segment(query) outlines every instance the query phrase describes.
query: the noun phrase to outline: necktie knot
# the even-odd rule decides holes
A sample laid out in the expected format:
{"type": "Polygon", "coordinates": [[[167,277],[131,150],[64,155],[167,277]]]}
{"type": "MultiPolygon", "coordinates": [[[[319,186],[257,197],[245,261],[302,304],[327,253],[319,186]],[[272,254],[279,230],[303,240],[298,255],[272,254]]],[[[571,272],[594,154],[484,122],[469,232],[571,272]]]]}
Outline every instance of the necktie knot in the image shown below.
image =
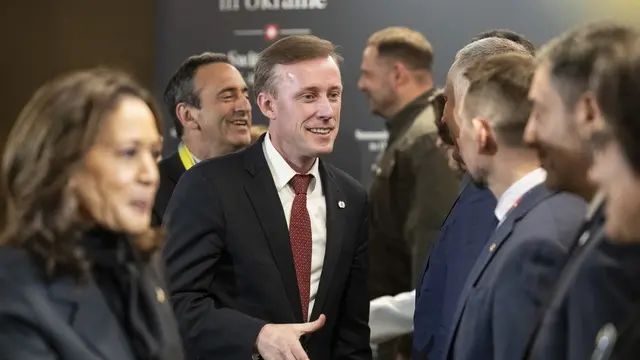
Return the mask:
{"type": "Polygon", "coordinates": [[[305,175],[297,174],[291,179],[290,183],[296,195],[306,195],[307,193],[308,188],[313,177],[312,175],[305,175]]]}

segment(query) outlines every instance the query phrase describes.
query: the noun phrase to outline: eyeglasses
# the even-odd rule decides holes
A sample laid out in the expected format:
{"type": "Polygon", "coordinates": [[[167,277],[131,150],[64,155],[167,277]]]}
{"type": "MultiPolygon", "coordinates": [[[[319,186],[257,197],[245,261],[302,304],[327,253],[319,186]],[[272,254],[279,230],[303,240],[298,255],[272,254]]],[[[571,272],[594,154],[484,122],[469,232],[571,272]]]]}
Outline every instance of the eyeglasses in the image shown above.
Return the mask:
{"type": "Polygon", "coordinates": [[[445,98],[443,93],[437,93],[432,100],[432,105],[437,109],[436,114],[435,124],[437,128],[438,132],[438,136],[442,141],[445,145],[454,146],[455,144],[449,128],[442,118],[442,116],[446,102],[446,98],[445,98]]]}

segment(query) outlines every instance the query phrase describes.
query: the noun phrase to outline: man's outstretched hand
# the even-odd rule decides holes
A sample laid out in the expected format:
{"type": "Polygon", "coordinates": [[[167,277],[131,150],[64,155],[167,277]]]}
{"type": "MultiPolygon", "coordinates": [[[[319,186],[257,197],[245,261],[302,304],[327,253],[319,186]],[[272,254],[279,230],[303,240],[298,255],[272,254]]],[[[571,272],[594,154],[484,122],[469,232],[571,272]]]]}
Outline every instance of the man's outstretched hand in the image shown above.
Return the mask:
{"type": "Polygon", "coordinates": [[[299,340],[301,336],[314,332],[320,329],[324,326],[326,319],[325,315],[321,315],[318,319],[312,322],[297,324],[267,324],[261,330],[257,338],[256,344],[258,352],[264,360],[309,360],[308,356],[305,352],[299,340]]]}

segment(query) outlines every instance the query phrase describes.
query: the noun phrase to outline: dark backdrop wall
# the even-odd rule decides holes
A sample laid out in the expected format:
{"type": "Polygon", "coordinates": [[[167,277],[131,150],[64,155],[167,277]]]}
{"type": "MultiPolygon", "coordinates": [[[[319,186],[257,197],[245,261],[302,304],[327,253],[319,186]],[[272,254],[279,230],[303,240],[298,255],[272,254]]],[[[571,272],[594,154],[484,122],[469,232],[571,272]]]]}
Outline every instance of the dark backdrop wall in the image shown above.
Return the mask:
{"type": "MultiPolygon", "coordinates": [[[[409,26],[422,32],[433,43],[436,53],[435,74],[439,86],[443,85],[447,70],[457,50],[464,46],[475,33],[492,28],[504,27],[523,33],[538,45],[582,20],[603,15],[602,6],[593,1],[566,0],[559,3],[553,0],[523,1],[503,0],[229,0],[158,0],[155,90],[160,95],[169,76],[187,56],[205,51],[226,52],[244,73],[248,82],[252,80],[251,72],[258,53],[274,40],[281,36],[310,33],[330,40],[340,46],[340,51],[345,59],[342,69],[345,88],[343,102],[341,126],[335,149],[329,160],[365,184],[370,180],[372,163],[377,153],[385,144],[384,120],[371,115],[365,100],[356,88],[361,54],[365,41],[372,32],[393,25],[409,26]]],[[[610,8],[617,11],[628,10],[636,0],[612,0],[610,8]]],[[[178,141],[174,138],[166,142],[166,153],[173,152],[178,141]]],[[[258,109],[254,105],[254,123],[266,123],[258,109]]]]}
{"type": "Polygon", "coordinates": [[[144,84],[150,87],[153,79],[155,6],[155,0],[110,0],[106,1],[66,0],[15,1],[5,0],[0,2],[0,35],[1,39],[0,74],[2,81],[0,92],[0,142],[2,150],[9,132],[20,111],[37,88],[54,77],[73,70],[102,65],[122,68],[133,74],[144,84]]]}
{"type": "Polygon", "coordinates": [[[2,37],[2,55],[0,59],[0,72],[3,83],[0,111],[0,135],[3,141],[19,112],[32,94],[40,85],[56,76],[74,70],[103,65],[121,68],[133,74],[146,86],[152,86],[153,73],[155,34],[154,29],[156,4],[154,0],[113,0],[105,1],[57,0],[53,1],[1,1],[0,6],[0,33],[2,37]]]}

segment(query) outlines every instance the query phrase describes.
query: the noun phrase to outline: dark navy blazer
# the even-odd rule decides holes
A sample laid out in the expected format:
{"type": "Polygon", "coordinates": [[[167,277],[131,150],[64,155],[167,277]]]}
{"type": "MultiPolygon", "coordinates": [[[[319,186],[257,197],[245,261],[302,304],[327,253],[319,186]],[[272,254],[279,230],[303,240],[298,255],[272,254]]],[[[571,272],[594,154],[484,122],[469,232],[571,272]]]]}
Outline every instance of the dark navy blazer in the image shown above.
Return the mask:
{"type": "MultiPolygon", "coordinates": [[[[581,233],[586,240],[581,246],[577,237],[571,256],[556,285],[554,294],[531,341],[533,348],[527,358],[533,360],[578,360],[590,358],[602,328],[608,324],[616,329],[618,340],[613,359],[637,358],[637,353],[632,346],[628,347],[625,342],[638,344],[637,340],[632,340],[634,331],[630,325],[637,321],[631,314],[638,313],[640,303],[640,244],[616,244],[607,240],[603,230],[605,221],[603,208],[601,206],[592,219],[586,222],[581,233]]],[[[611,349],[617,342],[611,341],[600,345],[611,349]]]]}
{"type": "Polygon", "coordinates": [[[463,288],[454,317],[452,331],[446,346],[447,359],[463,360],[513,360],[522,358],[528,341],[534,329],[536,320],[550,297],[559,274],[566,261],[570,243],[580,228],[586,212],[586,203],[581,198],[567,193],[550,192],[542,185],[538,185],[524,195],[518,206],[513,209],[494,233],[478,258],[463,288]]]}
{"type": "Polygon", "coordinates": [[[497,225],[494,213],[497,202],[494,195],[487,189],[480,189],[471,182],[469,176],[465,175],[462,184],[462,190],[447,217],[433,246],[420,282],[417,287],[414,323],[413,359],[427,360],[438,360],[442,359],[445,342],[447,338],[460,293],[467,277],[479,254],[497,225]]]}

